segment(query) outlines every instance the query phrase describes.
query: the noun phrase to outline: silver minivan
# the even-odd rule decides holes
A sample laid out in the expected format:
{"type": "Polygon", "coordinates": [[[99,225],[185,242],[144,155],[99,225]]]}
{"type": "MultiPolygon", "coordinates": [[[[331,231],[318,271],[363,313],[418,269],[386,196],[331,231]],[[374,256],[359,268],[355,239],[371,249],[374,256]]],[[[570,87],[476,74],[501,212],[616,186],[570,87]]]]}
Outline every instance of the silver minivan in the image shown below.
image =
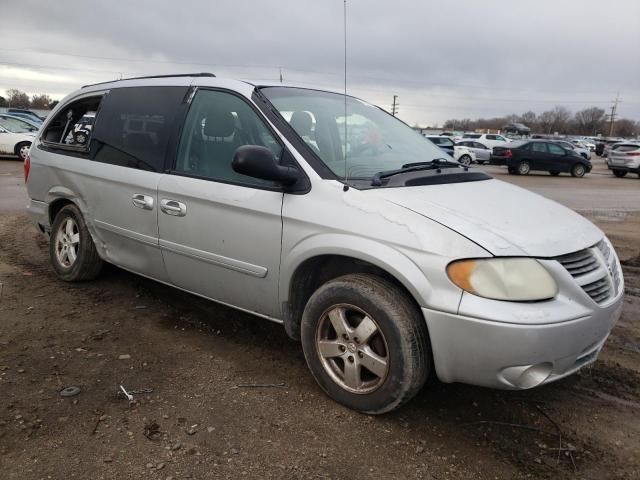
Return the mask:
{"type": "Polygon", "coordinates": [[[337,402],[366,413],[382,413],[395,409],[414,396],[432,374],[444,382],[459,382],[504,389],[526,389],[557,380],[595,361],[622,309],[624,287],[620,264],[610,242],[598,228],[574,212],[544,198],[457,163],[411,128],[382,110],[354,97],[312,89],[220,79],[208,73],[122,80],[84,87],[61,101],[40,130],[24,166],[31,214],[39,229],[50,237],[50,259],[57,276],[66,281],[90,280],[98,275],[104,262],[279,323],[294,340],[301,341],[308,366],[321,388],[337,402]],[[71,133],[86,114],[95,115],[94,125],[81,142],[71,133]]]}

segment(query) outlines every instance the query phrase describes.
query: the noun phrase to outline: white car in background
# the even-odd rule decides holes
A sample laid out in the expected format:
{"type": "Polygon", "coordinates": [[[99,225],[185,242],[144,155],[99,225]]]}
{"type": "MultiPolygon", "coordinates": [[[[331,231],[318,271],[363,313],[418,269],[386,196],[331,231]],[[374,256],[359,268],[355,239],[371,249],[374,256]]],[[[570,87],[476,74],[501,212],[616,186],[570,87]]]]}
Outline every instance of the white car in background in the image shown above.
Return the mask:
{"type": "Polygon", "coordinates": [[[471,164],[476,162],[477,160],[476,154],[469,148],[462,146],[455,145],[454,148],[454,155],[453,155],[456,160],[462,164],[467,166],[471,164]]]}
{"type": "Polygon", "coordinates": [[[477,163],[481,164],[488,163],[490,160],[492,149],[479,142],[472,140],[464,140],[464,139],[456,143],[456,147],[463,147],[471,151],[475,155],[477,163]]]}
{"type": "Polygon", "coordinates": [[[497,134],[487,134],[469,133],[465,133],[462,139],[463,141],[467,140],[471,140],[476,141],[492,149],[497,146],[503,146],[511,140],[504,136],[497,134]]]}
{"type": "Polygon", "coordinates": [[[0,156],[15,156],[24,161],[28,157],[30,148],[35,135],[33,131],[23,125],[18,124],[18,120],[14,121],[12,119],[0,118],[0,156]]]}
{"type": "Polygon", "coordinates": [[[553,144],[554,143],[558,144],[566,149],[573,150],[585,159],[590,160],[592,155],[590,150],[583,145],[582,146],[578,143],[566,140],[553,140],[553,144]]]}

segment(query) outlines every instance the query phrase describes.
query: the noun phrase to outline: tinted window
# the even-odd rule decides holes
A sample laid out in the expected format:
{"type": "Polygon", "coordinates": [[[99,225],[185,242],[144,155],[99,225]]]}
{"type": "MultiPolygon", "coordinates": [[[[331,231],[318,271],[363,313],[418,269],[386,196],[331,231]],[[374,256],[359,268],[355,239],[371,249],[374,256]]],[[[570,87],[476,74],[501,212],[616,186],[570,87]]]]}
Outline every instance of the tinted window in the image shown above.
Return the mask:
{"type": "Polygon", "coordinates": [[[532,145],[532,150],[536,152],[547,153],[547,148],[545,143],[539,142],[538,142],[530,144],[532,145]]]}
{"type": "Polygon", "coordinates": [[[465,134],[464,133],[463,138],[470,138],[477,139],[481,137],[481,135],[479,134],[465,134]]]}
{"type": "Polygon", "coordinates": [[[483,149],[487,149],[487,147],[481,143],[477,142],[471,142],[473,147],[476,148],[483,149]]]}
{"type": "Polygon", "coordinates": [[[258,145],[268,147],[279,160],[282,153],[282,148],[257,114],[244,100],[235,95],[218,91],[200,90],[193,101],[189,111],[180,143],[175,171],[227,182],[259,186],[275,186],[274,182],[259,179],[239,174],[232,169],[233,156],[237,148],[244,145],[258,145]]]}
{"type": "Polygon", "coordinates": [[[640,149],[640,145],[628,144],[624,144],[626,145],[621,145],[616,148],[615,150],[623,152],[631,151],[635,150],[640,149]]]}
{"type": "Polygon", "coordinates": [[[486,135],[486,139],[489,140],[496,140],[496,135],[486,135]]]}
{"type": "Polygon", "coordinates": [[[547,144],[550,153],[556,155],[565,155],[565,150],[559,146],[555,144],[547,144]]]}
{"type": "Polygon", "coordinates": [[[131,87],[111,90],[104,100],[97,118],[93,138],[94,160],[102,162],[122,166],[153,171],[163,171],[168,141],[187,91],[187,87],[131,87]]]}

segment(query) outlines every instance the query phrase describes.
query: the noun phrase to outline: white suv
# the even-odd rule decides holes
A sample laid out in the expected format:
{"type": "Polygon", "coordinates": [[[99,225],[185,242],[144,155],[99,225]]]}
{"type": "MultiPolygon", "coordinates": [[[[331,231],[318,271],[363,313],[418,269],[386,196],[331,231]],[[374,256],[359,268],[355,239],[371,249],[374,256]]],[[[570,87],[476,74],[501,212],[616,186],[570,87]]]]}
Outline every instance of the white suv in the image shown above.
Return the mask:
{"type": "Polygon", "coordinates": [[[497,134],[486,134],[468,133],[463,134],[463,139],[472,139],[477,142],[481,143],[491,149],[497,146],[503,146],[511,140],[501,135],[497,134]]]}

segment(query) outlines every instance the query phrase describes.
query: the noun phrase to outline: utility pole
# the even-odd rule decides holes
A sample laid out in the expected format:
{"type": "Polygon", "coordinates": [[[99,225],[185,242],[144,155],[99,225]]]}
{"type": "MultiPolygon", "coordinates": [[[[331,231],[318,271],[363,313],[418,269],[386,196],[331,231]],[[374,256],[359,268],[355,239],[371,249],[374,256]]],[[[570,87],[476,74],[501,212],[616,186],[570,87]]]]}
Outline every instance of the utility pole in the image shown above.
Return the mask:
{"type": "Polygon", "coordinates": [[[393,98],[392,110],[391,114],[395,117],[398,112],[399,108],[399,104],[397,102],[398,95],[394,95],[393,98]]]}
{"type": "Polygon", "coordinates": [[[281,84],[283,81],[282,67],[279,67],[279,80],[281,84]]]}
{"type": "Polygon", "coordinates": [[[613,132],[615,119],[617,110],[618,103],[620,102],[619,97],[619,92],[618,92],[611,108],[610,120],[609,131],[609,137],[613,136],[613,132]]]}

